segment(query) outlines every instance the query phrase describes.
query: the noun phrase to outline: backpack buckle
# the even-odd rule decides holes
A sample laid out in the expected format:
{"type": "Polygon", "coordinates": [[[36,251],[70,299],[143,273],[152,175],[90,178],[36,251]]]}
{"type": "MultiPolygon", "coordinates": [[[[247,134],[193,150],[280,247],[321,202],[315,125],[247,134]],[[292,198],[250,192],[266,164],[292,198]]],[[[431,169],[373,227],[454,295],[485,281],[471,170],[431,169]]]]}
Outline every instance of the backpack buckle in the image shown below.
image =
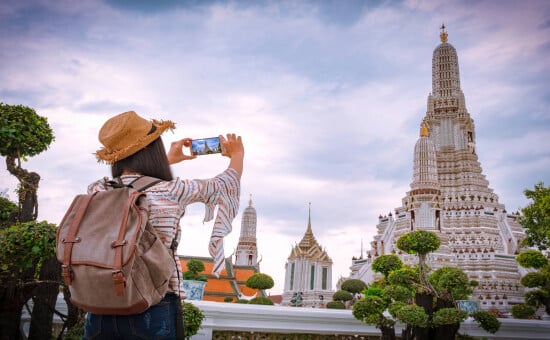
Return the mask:
{"type": "Polygon", "coordinates": [[[73,272],[69,265],[62,265],[62,275],[65,285],[69,286],[70,285],[71,285],[73,278],[73,272]]]}
{"type": "Polygon", "coordinates": [[[115,289],[115,292],[117,296],[123,296],[125,292],[125,288],[126,284],[124,276],[121,270],[117,270],[112,272],[113,277],[112,277],[115,289]]]}

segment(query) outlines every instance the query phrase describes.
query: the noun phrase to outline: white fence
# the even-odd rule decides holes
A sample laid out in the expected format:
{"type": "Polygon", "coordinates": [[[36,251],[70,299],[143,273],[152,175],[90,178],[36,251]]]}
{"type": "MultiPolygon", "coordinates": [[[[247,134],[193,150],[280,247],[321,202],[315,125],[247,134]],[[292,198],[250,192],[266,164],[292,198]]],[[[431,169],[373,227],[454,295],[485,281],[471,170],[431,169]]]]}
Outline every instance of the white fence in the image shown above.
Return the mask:
{"type": "MultiPolygon", "coordinates": [[[[276,306],[253,305],[204,301],[189,301],[201,309],[206,317],[198,334],[194,336],[191,340],[204,340],[212,338],[213,331],[237,331],[253,333],[257,332],[322,334],[360,336],[373,336],[380,335],[380,331],[373,326],[366,325],[353,317],[350,310],[284,307],[276,306]]],[[[542,320],[499,319],[502,324],[500,330],[495,334],[487,333],[472,320],[467,320],[460,326],[460,333],[478,337],[485,337],[490,340],[495,339],[550,339],[550,320],[542,320]]],[[[396,335],[400,334],[400,327],[396,328],[396,335]]]]}

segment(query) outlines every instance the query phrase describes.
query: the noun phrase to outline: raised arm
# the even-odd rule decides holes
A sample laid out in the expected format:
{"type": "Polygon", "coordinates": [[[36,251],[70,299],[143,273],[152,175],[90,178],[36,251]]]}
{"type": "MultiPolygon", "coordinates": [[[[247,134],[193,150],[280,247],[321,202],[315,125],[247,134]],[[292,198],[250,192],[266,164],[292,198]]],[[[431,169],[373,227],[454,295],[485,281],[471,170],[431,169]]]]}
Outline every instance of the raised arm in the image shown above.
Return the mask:
{"type": "Polygon", "coordinates": [[[222,155],[230,158],[230,163],[228,167],[236,171],[240,180],[243,171],[244,149],[241,136],[237,136],[233,133],[228,133],[225,138],[223,135],[219,135],[222,146],[222,155]]]}

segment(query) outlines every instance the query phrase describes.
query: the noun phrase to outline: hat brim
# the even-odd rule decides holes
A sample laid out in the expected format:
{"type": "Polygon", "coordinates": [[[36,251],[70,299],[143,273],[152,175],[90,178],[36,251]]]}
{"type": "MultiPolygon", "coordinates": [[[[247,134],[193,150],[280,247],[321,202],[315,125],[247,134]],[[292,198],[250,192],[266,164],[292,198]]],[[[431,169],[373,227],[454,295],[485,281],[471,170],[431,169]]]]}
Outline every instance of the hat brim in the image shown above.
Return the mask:
{"type": "Polygon", "coordinates": [[[155,131],[152,133],[139,138],[135,140],[135,142],[129,145],[122,149],[118,150],[109,151],[103,147],[94,154],[99,162],[103,162],[109,164],[111,164],[130,156],[135,153],[142,149],[151,143],[159,137],[168,129],[173,130],[175,127],[175,123],[169,120],[165,121],[152,120],[152,124],[156,127],[155,131]]]}

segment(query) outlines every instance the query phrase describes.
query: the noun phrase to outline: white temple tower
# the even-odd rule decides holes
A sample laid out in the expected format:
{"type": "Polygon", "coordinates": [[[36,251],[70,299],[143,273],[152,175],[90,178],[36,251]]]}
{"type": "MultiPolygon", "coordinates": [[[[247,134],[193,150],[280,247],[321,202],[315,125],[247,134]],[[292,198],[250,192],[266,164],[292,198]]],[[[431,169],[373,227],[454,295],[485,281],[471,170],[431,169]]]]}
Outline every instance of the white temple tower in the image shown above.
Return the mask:
{"type": "Polygon", "coordinates": [[[311,208],[309,212],[307,229],[301,241],[296,245],[292,249],[285,266],[285,285],[281,305],[285,306],[308,307],[323,308],[331,299],[333,294],[332,287],[332,261],[325,250],[319,245],[313,234],[311,223],[311,208]]]}
{"type": "Polygon", "coordinates": [[[525,236],[523,229],[516,220],[517,214],[509,214],[489,185],[484,175],[475,150],[475,125],[466,108],[464,95],[460,87],[458,58],[455,48],[447,42],[447,33],[442,25],[441,30],[441,44],[434,49],[432,61],[432,91],[428,96],[426,114],[421,123],[421,133],[414,149],[413,180],[401,206],[395,209],[395,215],[379,216],[377,231],[366,258],[352,259],[351,276],[369,282],[376,277],[371,269],[372,260],[379,255],[393,253],[398,254],[406,264],[418,263],[414,256],[401,253],[394,244],[402,234],[418,229],[436,232],[442,242],[441,247],[428,257],[430,267],[434,269],[443,266],[457,266],[464,270],[471,279],[480,282],[472,297],[478,300],[482,308],[507,311],[512,304],[523,302],[523,288],[518,281],[525,270],[516,263],[515,256],[518,252],[518,245],[525,236]]]}
{"type": "Polygon", "coordinates": [[[241,233],[235,253],[235,265],[248,266],[255,266],[258,264],[257,241],[256,237],[257,217],[256,211],[252,204],[252,200],[250,197],[248,206],[244,209],[241,222],[241,233]]]}

